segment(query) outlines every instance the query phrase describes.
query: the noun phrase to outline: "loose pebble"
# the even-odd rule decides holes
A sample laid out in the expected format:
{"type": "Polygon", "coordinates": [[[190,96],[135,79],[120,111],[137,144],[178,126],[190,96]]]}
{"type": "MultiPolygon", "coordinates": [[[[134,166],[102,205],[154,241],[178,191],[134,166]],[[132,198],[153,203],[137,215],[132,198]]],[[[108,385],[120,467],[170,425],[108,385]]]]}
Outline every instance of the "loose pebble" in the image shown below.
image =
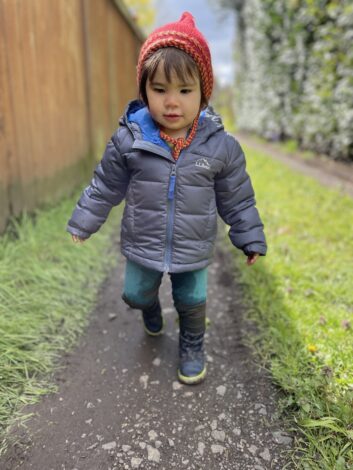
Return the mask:
{"type": "Polygon", "coordinates": [[[267,448],[265,448],[263,452],[259,454],[262,459],[264,459],[264,460],[269,462],[271,459],[270,452],[269,454],[269,449],[267,448]]]}
{"type": "Polygon", "coordinates": [[[225,448],[223,446],[214,444],[215,445],[211,445],[211,450],[213,454],[222,454],[224,452],[225,448]]]}
{"type": "Polygon", "coordinates": [[[153,430],[152,430],[148,432],[149,439],[152,440],[156,440],[156,439],[158,436],[158,434],[153,430]]]}
{"type": "Polygon", "coordinates": [[[91,445],[92,446],[87,447],[87,450],[92,450],[96,448],[96,447],[100,444],[97,442],[91,445]]]}
{"type": "Polygon", "coordinates": [[[116,443],[117,442],[113,441],[102,445],[103,450],[111,450],[116,448],[116,443]]]}
{"type": "Polygon", "coordinates": [[[225,395],[226,391],[226,387],[223,385],[221,385],[216,388],[217,394],[223,397],[225,395]]]}
{"type": "Polygon", "coordinates": [[[173,313],[174,311],[174,309],[169,307],[165,307],[167,308],[163,308],[163,313],[166,314],[173,313]]]}
{"type": "Polygon", "coordinates": [[[173,390],[180,390],[183,386],[182,384],[176,381],[174,381],[172,385],[173,390]]]}
{"type": "Polygon", "coordinates": [[[206,354],[207,361],[211,363],[215,362],[214,361],[213,357],[208,354],[206,354]]]}
{"type": "Polygon", "coordinates": [[[241,429],[239,428],[234,428],[232,432],[237,436],[240,436],[241,434],[241,429]]]}
{"type": "Polygon", "coordinates": [[[203,456],[205,448],[205,444],[203,442],[199,442],[198,445],[198,451],[201,456],[203,456]]]}
{"type": "Polygon", "coordinates": [[[143,459],[142,458],[132,457],[131,462],[131,468],[139,468],[141,464],[143,459]]]}
{"type": "Polygon", "coordinates": [[[142,385],[145,390],[147,388],[149,376],[147,374],[143,374],[140,378],[139,380],[141,385],[142,385]]]}
{"type": "Polygon", "coordinates": [[[214,439],[219,441],[224,442],[225,440],[225,431],[213,430],[211,434],[214,439]]]}
{"type": "Polygon", "coordinates": [[[258,449],[257,446],[253,445],[252,444],[249,448],[250,453],[253,455],[255,455],[258,449]]]}
{"type": "Polygon", "coordinates": [[[206,427],[203,425],[197,425],[199,426],[195,427],[195,431],[198,431],[203,429],[206,427]]]}
{"type": "Polygon", "coordinates": [[[283,433],[279,431],[275,431],[277,432],[273,432],[274,441],[277,443],[285,445],[290,445],[292,442],[292,438],[284,433],[283,433]]]}
{"type": "Polygon", "coordinates": [[[149,445],[147,445],[148,456],[148,460],[151,461],[155,461],[153,462],[159,463],[160,459],[160,452],[155,448],[149,445]]]}

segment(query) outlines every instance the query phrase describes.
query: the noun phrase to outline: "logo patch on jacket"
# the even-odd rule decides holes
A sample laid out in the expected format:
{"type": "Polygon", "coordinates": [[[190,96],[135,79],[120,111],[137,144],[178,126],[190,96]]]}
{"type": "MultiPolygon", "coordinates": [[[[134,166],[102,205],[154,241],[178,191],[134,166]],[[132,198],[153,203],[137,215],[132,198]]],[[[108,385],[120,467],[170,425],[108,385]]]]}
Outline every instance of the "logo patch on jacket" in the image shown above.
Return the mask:
{"type": "Polygon", "coordinates": [[[201,158],[197,160],[195,164],[196,167],[204,168],[210,170],[211,168],[211,166],[207,158],[201,158]]]}

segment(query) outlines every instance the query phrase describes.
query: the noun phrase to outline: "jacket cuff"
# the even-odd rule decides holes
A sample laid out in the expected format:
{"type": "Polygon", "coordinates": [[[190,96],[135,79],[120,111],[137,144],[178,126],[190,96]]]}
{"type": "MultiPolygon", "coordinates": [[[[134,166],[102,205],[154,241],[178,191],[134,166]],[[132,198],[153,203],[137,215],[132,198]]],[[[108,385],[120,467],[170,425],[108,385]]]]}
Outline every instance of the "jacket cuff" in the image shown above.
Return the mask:
{"type": "Polygon", "coordinates": [[[248,256],[252,253],[257,253],[261,255],[262,256],[266,256],[267,248],[266,246],[253,243],[243,247],[243,251],[246,256],[248,256]]]}
{"type": "Polygon", "coordinates": [[[87,239],[89,238],[91,234],[75,227],[73,227],[69,225],[67,225],[66,230],[68,232],[72,235],[78,236],[78,237],[83,239],[87,239]]]}

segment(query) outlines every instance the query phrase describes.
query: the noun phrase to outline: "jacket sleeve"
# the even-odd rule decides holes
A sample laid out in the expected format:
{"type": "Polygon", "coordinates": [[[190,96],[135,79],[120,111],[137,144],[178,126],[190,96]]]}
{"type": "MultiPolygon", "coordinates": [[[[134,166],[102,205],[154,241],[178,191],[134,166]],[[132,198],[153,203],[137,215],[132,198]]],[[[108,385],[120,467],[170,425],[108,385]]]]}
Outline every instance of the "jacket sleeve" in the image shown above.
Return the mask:
{"type": "Polygon", "coordinates": [[[126,162],[120,151],[118,141],[114,135],[107,145],[102,159],[95,169],[93,178],[89,186],[85,188],[78,202],[68,223],[67,228],[68,232],[81,238],[87,238],[92,234],[98,231],[102,224],[105,222],[112,207],[119,204],[125,196],[129,181],[129,173],[126,166],[126,162]]]}
{"type": "Polygon", "coordinates": [[[244,154],[238,142],[232,137],[227,135],[228,160],[225,166],[217,176],[215,181],[215,185],[217,208],[220,215],[224,222],[230,226],[229,236],[233,245],[241,250],[247,255],[253,252],[265,255],[267,250],[266,242],[263,227],[264,227],[255,204],[254,192],[250,178],[246,171],[246,163],[244,154]]]}

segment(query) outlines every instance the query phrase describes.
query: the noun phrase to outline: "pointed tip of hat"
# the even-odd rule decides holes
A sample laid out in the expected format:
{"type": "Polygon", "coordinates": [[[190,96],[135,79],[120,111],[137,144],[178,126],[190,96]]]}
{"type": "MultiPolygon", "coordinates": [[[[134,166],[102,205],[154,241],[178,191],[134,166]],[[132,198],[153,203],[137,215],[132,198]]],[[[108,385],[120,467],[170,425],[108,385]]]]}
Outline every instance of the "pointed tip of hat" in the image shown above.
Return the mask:
{"type": "Polygon", "coordinates": [[[186,23],[193,27],[195,27],[195,22],[194,18],[190,12],[185,11],[182,15],[179,21],[182,22],[186,23]]]}

